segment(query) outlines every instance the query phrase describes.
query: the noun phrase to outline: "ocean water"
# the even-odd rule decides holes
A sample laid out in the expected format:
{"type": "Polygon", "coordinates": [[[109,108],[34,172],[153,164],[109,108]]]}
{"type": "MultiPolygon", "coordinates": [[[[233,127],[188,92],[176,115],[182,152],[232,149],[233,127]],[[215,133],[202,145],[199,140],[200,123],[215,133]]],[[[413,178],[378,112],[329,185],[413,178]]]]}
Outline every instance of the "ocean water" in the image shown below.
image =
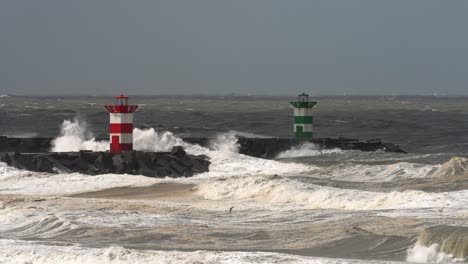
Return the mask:
{"type": "MultiPolygon", "coordinates": [[[[0,263],[400,263],[404,262],[423,263],[465,262],[468,252],[468,98],[413,97],[318,97],[315,128],[318,137],[347,137],[365,140],[376,138],[401,145],[410,154],[332,150],[320,151],[314,144],[307,144],[285,151],[272,160],[260,159],[239,154],[236,136],[263,137],[290,137],[292,133],[292,110],[287,103],[292,98],[269,97],[149,97],[137,96],[131,99],[141,107],[135,114],[134,144],[136,149],[147,151],[165,151],[177,145],[183,146],[189,154],[206,154],[212,163],[208,172],[190,178],[156,179],[142,176],[109,174],[94,176],[78,174],[53,174],[22,171],[0,163],[0,263]],[[212,139],[209,149],[183,142],[183,136],[208,136],[212,139]]],[[[0,134],[15,137],[56,137],[51,151],[73,151],[81,149],[106,150],[109,143],[105,140],[108,127],[108,115],[102,105],[113,101],[104,97],[30,97],[0,96],[0,134]]]]}

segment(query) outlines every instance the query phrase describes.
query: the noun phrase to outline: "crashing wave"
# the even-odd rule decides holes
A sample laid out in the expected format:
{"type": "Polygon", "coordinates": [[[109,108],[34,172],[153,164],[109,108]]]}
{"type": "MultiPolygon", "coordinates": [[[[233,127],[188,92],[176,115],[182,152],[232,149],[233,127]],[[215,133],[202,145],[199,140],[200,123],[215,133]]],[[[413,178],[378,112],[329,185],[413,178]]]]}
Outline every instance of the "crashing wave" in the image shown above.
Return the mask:
{"type": "Polygon", "coordinates": [[[96,175],[92,177],[88,175],[78,173],[64,174],[54,174],[34,172],[18,169],[8,166],[4,163],[0,162],[0,183],[1,187],[0,192],[2,194],[48,195],[65,195],[83,192],[96,191],[109,188],[131,186],[146,186],[161,182],[159,179],[149,177],[132,175],[131,177],[124,177],[120,174],[106,174],[96,175]]]}
{"type": "Polygon", "coordinates": [[[307,157],[312,157],[321,155],[326,154],[331,154],[343,152],[343,150],[337,149],[322,150],[320,147],[315,144],[311,143],[305,143],[298,146],[295,146],[288,150],[282,152],[277,155],[277,158],[286,158],[307,157]]]}
{"type": "Polygon", "coordinates": [[[134,138],[134,146],[135,150],[143,151],[162,152],[170,151],[174,146],[182,146],[186,145],[183,140],[175,136],[170,132],[157,133],[153,128],[144,129],[140,130],[142,129],[135,128],[133,132],[134,138]]]}
{"type": "Polygon", "coordinates": [[[424,229],[414,247],[408,250],[407,261],[421,263],[443,263],[463,261],[468,258],[468,227],[458,226],[435,226],[424,229]]]}
{"type": "Polygon", "coordinates": [[[109,150],[109,142],[105,141],[96,141],[92,135],[87,128],[87,124],[84,122],[77,119],[71,121],[66,119],[62,124],[60,130],[60,135],[51,142],[52,146],[51,151],[56,152],[63,152],[84,150],[105,151],[109,150]]]}
{"type": "Polygon", "coordinates": [[[434,172],[433,176],[436,177],[458,176],[468,176],[468,159],[466,158],[458,157],[454,157],[447,162],[443,164],[434,172]]]}
{"type": "MultiPolygon", "coordinates": [[[[182,146],[191,155],[205,155],[209,157],[211,163],[209,172],[196,175],[192,180],[203,178],[258,175],[291,174],[298,174],[311,170],[311,166],[294,163],[284,163],[272,160],[267,160],[239,154],[237,139],[233,133],[221,134],[214,138],[210,143],[210,148],[205,148],[199,145],[187,143],[170,132],[158,133],[152,128],[143,130],[134,128],[134,146],[136,150],[149,151],[168,151],[174,146],[182,146]]],[[[50,195],[55,194],[67,194],[129,185],[142,186],[154,184],[156,179],[140,176],[124,177],[114,174],[99,175],[91,177],[77,173],[67,174],[52,174],[23,171],[12,168],[0,162],[0,180],[3,188],[0,192],[5,193],[50,195]]],[[[87,140],[91,135],[86,129],[86,125],[76,120],[72,121],[67,120],[63,123],[60,135],[54,141],[53,151],[77,151],[83,149],[99,151],[104,151],[108,149],[109,141],[97,141],[93,138],[87,140]]]]}
{"type": "Polygon", "coordinates": [[[237,131],[233,130],[232,130],[227,133],[232,134],[239,137],[252,138],[272,138],[271,136],[261,135],[253,133],[237,131]]]}
{"type": "Polygon", "coordinates": [[[448,254],[444,254],[446,253],[440,251],[440,246],[437,244],[433,244],[429,246],[425,246],[417,244],[413,248],[408,249],[406,261],[413,263],[452,263],[461,261],[448,254]]]}

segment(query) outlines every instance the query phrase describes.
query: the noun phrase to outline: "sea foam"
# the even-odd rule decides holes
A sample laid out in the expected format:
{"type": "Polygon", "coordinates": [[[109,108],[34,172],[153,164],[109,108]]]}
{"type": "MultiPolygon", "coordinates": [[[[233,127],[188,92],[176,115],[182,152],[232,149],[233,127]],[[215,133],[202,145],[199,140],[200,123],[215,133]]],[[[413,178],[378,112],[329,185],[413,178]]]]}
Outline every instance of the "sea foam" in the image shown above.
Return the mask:
{"type": "Polygon", "coordinates": [[[358,263],[393,263],[383,261],[334,259],[326,258],[318,258],[284,254],[272,252],[253,252],[231,251],[227,252],[219,251],[167,251],[145,250],[127,249],[119,246],[115,246],[100,248],[90,248],[77,246],[43,245],[32,242],[12,240],[0,239],[0,264],[32,263],[36,264],[51,263],[71,264],[78,263],[82,264],[101,263],[131,264],[148,263],[164,263],[168,264],[191,263],[227,263],[231,264],[236,263],[287,263],[331,264],[358,263]]]}
{"type": "Polygon", "coordinates": [[[343,152],[343,150],[337,149],[326,149],[322,150],[318,145],[311,143],[305,143],[298,146],[295,146],[288,150],[284,151],[277,155],[277,158],[285,158],[306,157],[312,157],[327,154],[333,154],[343,152]]]}
{"type": "Polygon", "coordinates": [[[440,251],[440,246],[437,244],[433,244],[429,246],[425,246],[418,244],[409,249],[408,249],[406,261],[414,263],[453,263],[463,261],[455,258],[451,255],[440,251]]]}

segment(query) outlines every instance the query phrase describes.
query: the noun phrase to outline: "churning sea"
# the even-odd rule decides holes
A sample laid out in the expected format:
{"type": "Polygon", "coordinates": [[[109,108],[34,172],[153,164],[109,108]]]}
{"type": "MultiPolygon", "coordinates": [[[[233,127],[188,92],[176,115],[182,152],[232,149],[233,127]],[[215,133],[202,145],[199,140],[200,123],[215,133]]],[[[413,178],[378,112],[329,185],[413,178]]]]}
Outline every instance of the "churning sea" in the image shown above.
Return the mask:
{"type": "MultiPolygon", "coordinates": [[[[288,97],[195,96],[136,96],[129,99],[140,106],[135,115],[134,145],[136,149],[151,151],[165,151],[176,145],[182,145],[188,153],[208,155],[211,161],[210,171],[190,178],[158,179],[141,176],[108,174],[96,176],[77,174],[53,174],[24,171],[0,163],[0,263],[340,263],[447,262],[464,261],[468,253],[468,98],[402,96],[368,97],[349,96],[316,98],[314,124],[316,137],[342,137],[368,140],[377,138],[400,145],[409,154],[334,150],[319,150],[314,144],[307,144],[285,151],[270,161],[239,154],[235,136],[260,137],[292,137],[293,119],[288,97]],[[205,148],[184,142],[183,137],[212,137],[211,148],[205,148]]],[[[0,134],[12,137],[55,137],[53,151],[73,151],[81,149],[106,150],[109,116],[103,105],[112,103],[112,97],[86,96],[29,97],[0,95],[0,134]]]]}

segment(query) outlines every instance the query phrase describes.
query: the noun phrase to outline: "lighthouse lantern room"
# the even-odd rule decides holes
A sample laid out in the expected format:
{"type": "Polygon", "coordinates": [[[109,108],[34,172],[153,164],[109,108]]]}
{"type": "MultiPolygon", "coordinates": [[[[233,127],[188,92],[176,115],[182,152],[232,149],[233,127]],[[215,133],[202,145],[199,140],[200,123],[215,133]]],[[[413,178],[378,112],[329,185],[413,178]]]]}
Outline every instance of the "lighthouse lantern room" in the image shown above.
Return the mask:
{"type": "Polygon", "coordinates": [[[133,112],[139,107],[136,105],[128,105],[128,97],[122,94],[115,97],[115,105],[106,105],[105,108],[109,111],[110,115],[110,153],[119,153],[123,151],[133,150],[133,112]]]}

